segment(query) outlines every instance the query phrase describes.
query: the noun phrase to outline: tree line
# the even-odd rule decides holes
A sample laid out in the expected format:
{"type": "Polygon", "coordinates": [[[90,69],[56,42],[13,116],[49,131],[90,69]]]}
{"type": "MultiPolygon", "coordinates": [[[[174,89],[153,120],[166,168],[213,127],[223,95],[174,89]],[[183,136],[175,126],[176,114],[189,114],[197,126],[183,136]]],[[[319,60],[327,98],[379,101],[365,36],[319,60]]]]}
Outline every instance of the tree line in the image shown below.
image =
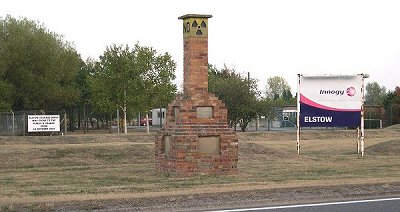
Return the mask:
{"type": "Polygon", "coordinates": [[[398,86],[395,87],[394,90],[387,90],[385,86],[381,86],[376,82],[367,83],[366,88],[365,105],[372,105],[381,106],[384,108],[386,117],[386,125],[400,124],[400,87],[398,86]]]}
{"type": "MultiPolygon", "coordinates": [[[[122,126],[127,126],[126,121],[136,116],[137,113],[147,114],[149,109],[166,107],[175,98],[177,88],[173,81],[175,79],[176,63],[168,53],[160,54],[152,47],[142,46],[137,43],[133,46],[112,44],[108,46],[101,56],[95,59],[91,58],[83,61],[72,43],[65,41],[62,36],[48,30],[40,23],[26,19],[16,19],[10,16],[0,19],[0,111],[42,110],[49,111],[65,110],[69,115],[70,119],[69,128],[73,130],[79,128],[87,129],[89,124],[93,128],[110,127],[117,110],[125,122],[122,126]]],[[[225,66],[221,70],[209,64],[209,91],[213,93],[227,105],[229,124],[233,127],[239,126],[241,130],[245,131],[250,121],[264,115],[270,122],[275,116],[275,109],[287,105],[296,105],[296,97],[291,92],[291,88],[283,77],[275,76],[266,79],[267,84],[264,91],[260,91],[257,85],[258,81],[247,75],[225,66]]],[[[366,104],[384,106],[386,111],[391,117],[391,124],[400,123],[400,87],[388,91],[376,82],[366,84],[366,104]]]]}
{"type": "Polygon", "coordinates": [[[290,87],[284,78],[279,76],[275,76],[267,78],[267,83],[264,96],[258,89],[257,80],[252,78],[248,75],[238,73],[236,70],[227,68],[226,66],[219,71],[215,66],[209,65],[209,91],[214,94],[226,104],[228,111],[228,120],[230,125],[236,129],[236,126],[239,125],[241,131],[246,131],[248,124],[253,120],[263,116],[267,117],[268,126],[270,126],[269,122],[276,117],[275,109],[280,108],[285,105],[296,105],[296,97],[293,96],[291,92],[290,87]]]}
{"type": "MultiPolygon", "coordinates": [[[[234,127],[238,124],[243,132],[245,131],[250,121],[265,115],[268,123],[276,117],[275,109],[280,108],[285,105],[288,106],[295,106],[297,101],[297,93],[293,97],[290,87],[283,77],[275,76],[268,78],[264,96],[261,95],[262,92],[257,90],[257,80],[245,76],[245,74],[240,75],[235,70],[225,67],[218,71],[214,66],[210,66],[209,71],[209,90],[225,102],[228,108],[228,116],[230,125],[234,127]]],[[[386,118],[384,124],[387,126],[400,123],[400,87],[398,86],[393,90],[387,91],[385,87],[380,85],[376,82],[370,82],[365,85],[366,92],[364,105],[367,106],[383,107],[386,118]]],[[[382,117],[374,117],[374,114],[366,113],[366,119],[378,119],[382,117]]]]}
{"type": "Polygon", "coordinates": [[[11,111],[34,110],[55,111],[64,110],[69,114],[70,120],[69,126],[70,130],[74,130],[76,126],[80,128],[90,124],[95,127],[105,123],[109,127],[116,110],[120,110],[125,121],[139,112],[146,114],[149,109],[157,107],[165,107],[175,96],[177,88],[172,82],[175,78],[176,63],[168,53],[160,54],[153,48],[139,45],[138,43],[134,46],[112,44],[108,46],[101,56],[97,59],[82,60],[72,43],[64,41],[62,36],[48,30],[41,24],[27,19],[18,19],[8,16],[0,19],[0,111],[11,111]]]}

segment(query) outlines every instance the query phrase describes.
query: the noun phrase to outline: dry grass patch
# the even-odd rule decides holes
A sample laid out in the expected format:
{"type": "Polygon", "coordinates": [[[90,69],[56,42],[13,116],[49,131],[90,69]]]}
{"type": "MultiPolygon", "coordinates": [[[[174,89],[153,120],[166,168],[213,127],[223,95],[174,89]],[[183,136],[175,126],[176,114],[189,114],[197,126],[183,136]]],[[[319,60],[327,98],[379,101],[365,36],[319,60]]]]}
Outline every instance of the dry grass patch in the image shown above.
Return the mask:
{"type": "Polygon", "coordinates": [[[383,142],[381,143],[375,144],[367,148],[366,150],[369,154],[373,155],[392,156],[396,156],[400,155],[400,140],[398,139],[394,140],[392,140],[383,142]]]}
{"type": "Polygon", "coordinates": [[[188,178],[169,178],[158,174],[155,169],[154,152],[154,144],[146,135],[130,136],[93,136],[41,137],[30,143],[22,137],[14,137],[0,138],[0,204],[46,200],[47,202],[93,198],[113,199],[119,196],[131,197],[150,196],[157,194],[181,194],[185,192],[214,192],[271,187],[286,187],[302,185],[315,185],[390,182],[400,182],[400,153],[384,154],[390,149],[394,149],[398,143],[399,131],[382,130],[380,131],[366,131],[373,136],[366,138],[366,154],[364,159],[357,155],[353,131],[346,132],[304,131],[303,136],[310,139],[302,141],[302,154],[297,156],[294,132],[252,133],[240,133],[239,174],[232,176],[199,176],[188,178]]]}

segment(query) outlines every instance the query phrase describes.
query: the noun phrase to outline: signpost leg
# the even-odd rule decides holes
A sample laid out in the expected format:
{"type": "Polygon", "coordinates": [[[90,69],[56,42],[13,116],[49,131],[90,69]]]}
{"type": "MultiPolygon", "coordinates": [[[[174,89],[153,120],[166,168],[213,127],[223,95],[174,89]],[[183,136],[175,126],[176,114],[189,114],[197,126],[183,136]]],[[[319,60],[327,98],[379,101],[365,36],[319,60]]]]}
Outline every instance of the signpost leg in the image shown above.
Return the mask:
{"type": "Polygon", "coordinates": [[[360,141],[361,145],[360,143],[361,147],[361,157],[365,156],[364,155],[364,119],[362,114],[361,121],[361,130],[360,141]]]}
{"type": "Polygon", "coordinates": [[[364,138],[362,135],[361,140],[361,155],[363,158],[364,154],[364,138]]]}
{"type": "Polygon", "coordinates": [[[357,127],[357,154],[360,154],[360,149],[361,151],[360,146],[360,140],[361,138],[360,133],[360,129],[361,128],[357,127]]]}
{"type": "Polygon", "coordinates": [[[364,155],[364,123],[364,115],[365,113],[364,108],[365,96],[364,83],[364,79],[368,77],[367,75],[362,74],[362,97],[361,114],[361,121],[360,125],[361,129],[360,141],[361,145],[361,157],[365,156],[364,155]]]}
{"type": "Polygon", "coordinates": [[[300,129],[301,128],[297,127],[297,154],[300,154],[300,129]]]}
{"type": "Polygon", "coordinates": [[[301,75],[299,73],[298,76],[298,87],[297,91],[298,89],[297,96],[297,153],[300,154],[300,92],[301,94],[300,89],[300,79],[301,75]]]}

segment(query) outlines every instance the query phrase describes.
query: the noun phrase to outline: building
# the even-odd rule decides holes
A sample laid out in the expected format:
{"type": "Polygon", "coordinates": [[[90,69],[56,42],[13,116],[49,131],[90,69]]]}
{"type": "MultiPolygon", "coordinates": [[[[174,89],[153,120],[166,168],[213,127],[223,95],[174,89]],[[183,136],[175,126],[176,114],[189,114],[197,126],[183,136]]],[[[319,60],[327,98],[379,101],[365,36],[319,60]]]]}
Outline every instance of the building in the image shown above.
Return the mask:
{"type": "Polygon", "coordinates": [[[151,112],[152,125],[159,126],[160,126],[160,120],[162,121],[162,125],[165,125],[166,119],[166,109],[162,107],[160,112],[160,108],[155,108],[157,109],[152,109],[151,112]]]}

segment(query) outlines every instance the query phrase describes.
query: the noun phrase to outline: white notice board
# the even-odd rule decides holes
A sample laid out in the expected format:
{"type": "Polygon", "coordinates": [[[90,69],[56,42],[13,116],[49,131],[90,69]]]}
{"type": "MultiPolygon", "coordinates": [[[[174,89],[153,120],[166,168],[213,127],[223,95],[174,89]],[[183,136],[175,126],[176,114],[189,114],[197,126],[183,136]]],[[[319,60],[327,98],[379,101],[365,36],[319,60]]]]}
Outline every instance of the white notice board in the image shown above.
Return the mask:
{"type": "Polygon", "coordinates": [[[28,115],[28,132],[55,132],[53,131],[59,132],[60,130],[60,116],[58,115],[28,115]]]}

